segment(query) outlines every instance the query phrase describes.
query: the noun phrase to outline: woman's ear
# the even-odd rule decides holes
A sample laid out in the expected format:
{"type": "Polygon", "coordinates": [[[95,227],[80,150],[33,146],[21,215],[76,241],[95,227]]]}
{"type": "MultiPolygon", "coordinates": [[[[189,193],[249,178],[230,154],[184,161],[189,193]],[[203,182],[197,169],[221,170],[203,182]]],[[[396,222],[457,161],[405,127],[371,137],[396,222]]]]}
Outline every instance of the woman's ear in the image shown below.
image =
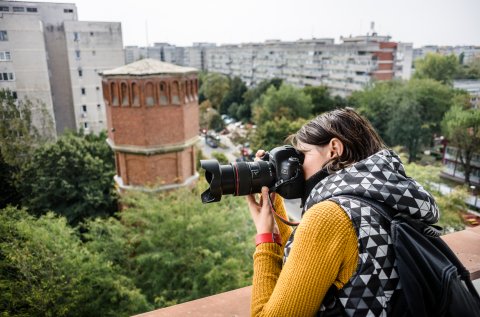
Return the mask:
{"type": "Polygon", "coordinates": [[[344,148],[343,143],[342,141],[337,138],[332,138],[329,143],[329,148],[331,152],[332,157],[340,157],[343,153],[344,148]]]}

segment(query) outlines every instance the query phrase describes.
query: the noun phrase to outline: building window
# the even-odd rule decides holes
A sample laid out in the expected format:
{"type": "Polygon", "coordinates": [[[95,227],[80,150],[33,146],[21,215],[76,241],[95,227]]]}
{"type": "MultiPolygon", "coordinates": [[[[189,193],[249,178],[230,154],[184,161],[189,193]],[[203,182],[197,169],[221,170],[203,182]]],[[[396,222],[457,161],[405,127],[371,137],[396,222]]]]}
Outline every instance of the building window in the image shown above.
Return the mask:
{"type": "Polygon", "coordinates": [[[94,49],[92,52],[93,57],[94,56],[96,55],[96,51],[94,49]]]}
{"type": "Polygon", "coordinates": [[[88,122],[84,122],[83,125],[84,129],[88,129],[89,127],[89,126],[88,122]]]}
{"type": "Polygon", "coordinates": [[[80,50],[76,50],[75,53],[77,59],[80,59],[80,50]]]}
{"type": "Polygon", "coordinates": [[[132,101],[133,99],[132,105],[135,106],[140,106],[140,92],[138,84],[134,83],[133,82],[131,87],[132,91],[132,101]]]}
{"type": "Polygon", "coordinates": [[[64,13],[73,13],[73,9],[64,9],[64,13]]]}
{"type": "Polygon", "coordinates": [[[110,86],[110,93],[112,102],[112,106],[118,106],[119,99],[118,96],[118,92],[116,84],[112,82],[110,86]]]}
{"type": "Polygon", "coordinates": [[[81,93],[82,95],[86,95],[86,89],[82,87],[81,89],[81,93]]]}
{"type": "Polygon", "coordinates": [[[172,104],[180,104],[179,91],[179,85],[177,81],[175,81],[172,83],[171,96],[172,100],[172,104]]]}
{"type": "Polygon", "coordinates": [[[25,12],[25,8],[23,7],[13,7],[13,12],[25,12]]]}
{"type": "Polygon", "coordinates": [[[9,12],[9,7],[7,6],[0,6],[0,12],[9,12]]]}
{"type": "Polygon", "coordinates": [[[38,12],[37,8],[33,7],[28,8],[27,6],[27,12],[33,12],[31,13],[36,12],[38,12]]]}
{"type": "Polygon", "coordinates": [[[86,113],[87,111],[87,106],[86,105],[82,105],[82,112],[86,113]]]}
{"type": "Polygon", "coordinates": [[[9,61],[11,60],[11,56],[9,51],[0,51],[0,61],[9,61]]]}
{"type": "Polygon", "coordinates": [[[147,106],[152,106],[155,104],[154,93],[154,89],[153,84],[149,82],[145,86],[145,102],[147,106]]]}
{"type": "Polygon", "coordinates": [[[79,36],[78,32],[75,32],[73,33],[74,37],[74,41],[78,41],[79,40],[79,36]]]}
{"type": "Polygon", "coordinates": [[[90,32],[90,36],[94,36],[94,32],[90,32]]]}
{"type": "Polygon", "coordinates": [[[15,77],[13,73],[9,73],[5,72],[6,73],[0,73],[0,81],[14,81],[15,79],[15,77]]]}
{"type": "Polygon", "coordinates": [[[101,104],[97,104],[97,110],[99,110],[100,112],[101,108],[101,104]]]}
{"type": "Polygon", "coordinates": [[[83,77],[83,71],[80,67],[78,70],[78,75],[79,77],[83,77]]]}
{"type": "Polygon", "coordinates": [[[168,104],[168,100],[166,88],[166,84],[162,82],[163,83],[160,83],[160,101],[160,105],[166,105],[168,104]]]}
{"type": "Polygon", "coordinates": [[[7,32],[8,31],[2,30],[0,32],[0,41],[8,41],[8,36],[7,32]]]}
{"type": "Polygon", "coordinates": [[[121,92],[122,102],[122,106],[128,106],[129,104],[128,91],[127,84],[125,83],[121,83],[121,92]]]}

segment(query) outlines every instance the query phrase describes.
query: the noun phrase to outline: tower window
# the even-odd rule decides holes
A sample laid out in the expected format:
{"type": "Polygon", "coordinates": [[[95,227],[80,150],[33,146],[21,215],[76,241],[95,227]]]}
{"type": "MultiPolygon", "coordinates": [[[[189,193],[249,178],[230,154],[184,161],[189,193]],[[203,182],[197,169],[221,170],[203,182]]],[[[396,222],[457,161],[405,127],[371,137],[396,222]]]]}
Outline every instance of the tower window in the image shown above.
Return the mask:
{"type": "Polygon", "coordinates": [[[80,50],[76,50],[75,53],[77,59],[80,59],[80,50]]]}
{"type": "Polygon", "coordinates": [[[80,67],[78,70],[78,76],[81,77],[83,76],[83,71],[80,67]]]}
{"type": "Polygon", "coordinates": [[[82,95],[86,95],[86,90],[83,86],[81,89],[81,93],[82,95]]]}

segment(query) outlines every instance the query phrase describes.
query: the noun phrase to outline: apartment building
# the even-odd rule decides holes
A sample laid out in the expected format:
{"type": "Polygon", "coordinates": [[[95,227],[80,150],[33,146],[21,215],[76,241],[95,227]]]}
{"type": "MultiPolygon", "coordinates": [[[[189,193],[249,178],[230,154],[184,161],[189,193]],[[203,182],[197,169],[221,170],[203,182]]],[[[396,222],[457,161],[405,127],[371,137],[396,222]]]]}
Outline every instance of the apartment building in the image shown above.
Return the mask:
{"type": "MultiPolygon", "coordinates": [[[[96,91],[101,85],[101,79],[98,73],[124,64],[124,56],[120,23],[78,21],[77,9],[74,3],[49,3],[14,1],[0,1],[0,71],[7,74],[7,80],[0,81],[0,89],[5,88],[12,90],[19,99],[27,98],[37,105],[42,103],[55,126],[54,134],[61,133],[66,129],[76,130],[83,128],[88,132],[98,132],[106,128],[104,105],[101,91],[96,91]]],[[[45,120],[44,113],[36,112],[34,108],[34,121],[40,126],[45,120]]]]}
{"type": "Polygon", "coordinates": [[[480,58],[480,46],[474,46],[470,45],[462,46],[447,46],[427,45],[413,50],[413,56],[414,60],[425,57],[428,53],[432,53],[444,55],[449,55],[453,54],[459,58],[461,58],[463,64],[467,64],[471,62],[475,59],[480,58]]]}
{"type": "Polygon", "coordinates": [[[223,45],[206,49],[205,64],[208,71],[217,72],[232,76],[238,76],[248,84],[254,85],[262,81],[276,77],[281,78],[287,83],[299,87],[324,85],[330,88],[332,94],[344,97],[349,95],[354,91],[361,90],[370,83],[377,80],[390,80],[396,78],[407,79],[411,76],[412,44],[391,42],[389,36],[380,36],[374,33],[371,35],[343,38],[341,43],[336,44],[332,38],[304,40],[289,42],[273,40],[262,43],[251,43],[235,45],[223,45]]]}

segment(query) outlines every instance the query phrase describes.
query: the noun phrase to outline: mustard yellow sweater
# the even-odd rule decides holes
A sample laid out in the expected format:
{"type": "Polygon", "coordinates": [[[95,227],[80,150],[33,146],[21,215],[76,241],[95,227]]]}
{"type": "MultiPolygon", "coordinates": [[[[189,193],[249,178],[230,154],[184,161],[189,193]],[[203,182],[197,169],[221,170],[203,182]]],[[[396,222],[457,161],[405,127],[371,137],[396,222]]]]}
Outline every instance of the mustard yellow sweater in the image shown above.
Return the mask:
{"type": "MultiPolygon", "coordinates": [[[[325,201],[312,206],[305,214],[295,233],[294,243],[285,266],[282,269],[283,253],[283,248],[274,243],[265,243],[258,245],[254,254],[254,270],[251,309],[251,316],[273,316],[277,317],[286,316],[312,316],[316,314],[327,291],[333,283],[341,289],[357,269],[358,256],[357,237],[351,221],[346,214],[335,202],[325,201]]],[[[277,221],[284,246],[292,231],[289,226],[277,221]]],[[[286,213],[282,199],[276,199],[274,204],[277,212],[285,218],[286,213]]]]}

